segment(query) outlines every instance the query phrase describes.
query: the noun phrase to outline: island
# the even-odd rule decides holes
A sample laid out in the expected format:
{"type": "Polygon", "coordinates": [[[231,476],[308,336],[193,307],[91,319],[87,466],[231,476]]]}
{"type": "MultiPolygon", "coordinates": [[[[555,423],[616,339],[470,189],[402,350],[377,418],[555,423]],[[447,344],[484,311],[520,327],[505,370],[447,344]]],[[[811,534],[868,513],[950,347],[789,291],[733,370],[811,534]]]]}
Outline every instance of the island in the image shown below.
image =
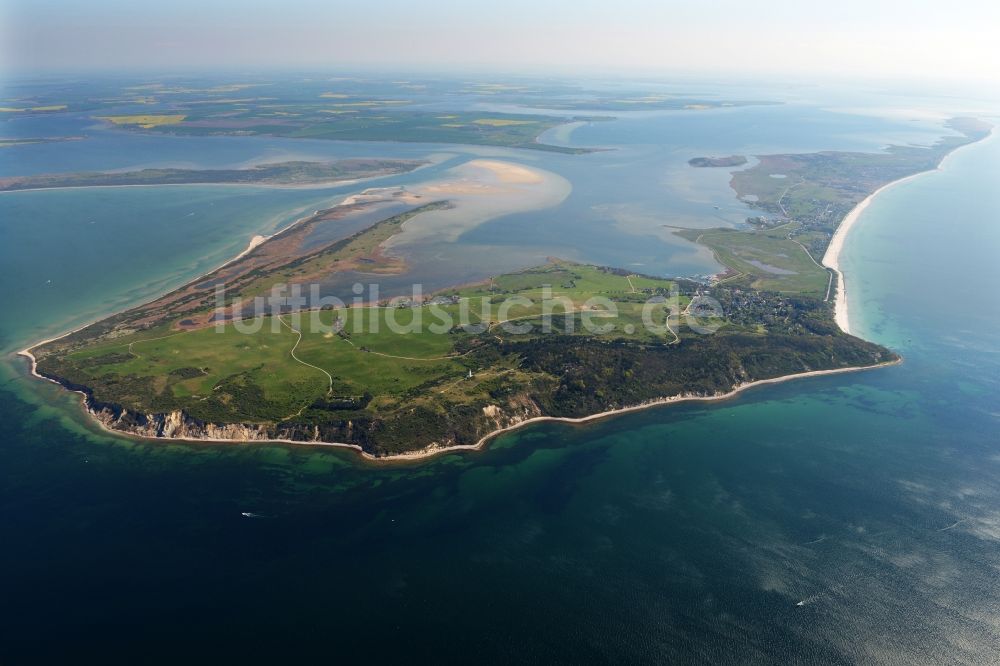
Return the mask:
{"type": "Polygon", "coordinates": [[[539,115],[486,113],[458,111],[439,113],[401,109],[391,100],[362,100],[323,105],[315,104],[286,105],[287,110],[276,116],[271,109],[241,108],[236,112],[226,103],[198,106],[183,114],[144,114],[97,117],[120,128],[135,131],[190,135],[263,135],[296,138],[371,141],[389,141],[500,146],[572,154],[592,153],[596,150],[540,143],[537,138],[547,130],[567,123],[608,119],[603,117],[577,116],[566,118],[539,115]]]}
{"type": "Polygon", "coordinates": [[[988,135],[990,126],[970,118],[950,121],[954,134],[929,147],[892,148],[882,152],[758,156],[760,164],[733,175],[733,189],[763,213],[745,228],[689,229],[677,233],[712,250],[726,270],[707,283],[550,258],[547,263],[418,296],[401,292],[374,299],[343,289],[343,276],[398,276],[413,268],[393,248],[409,222],[463,211],[463,193],[487,191],[495,202],[501,186],[469,185],[474,173],[490,174],[517,201],[538,181],[539,174],[515,164],[479,159],[453,183],[435,183],[418,190],[378,187],[305,217],[221,267],[157,299],[26,350],[34,373],[80,393],[87,411],[106,429],[138,437],[232,441],[279,441],[305,445],[349,447],[374,460],[412,458],[483,446],[497,433],[545,418],[576,422],[640,408],[689,400],[716,400],[755,385],[816,374],[854,371],[900,362],[895,352],[852,335],[838,324],[837,271],[818,262],[841,221],[880,186],[938,166],[948,152],[988,135]],[[302,298],[295,286],[318,285],[316,294],[302,298]],[[376,221],[347,229],[383,211],[376,221]]]}
{"type": "Polygon", "coordinates": [[[0,148],[38,144],[52,143],[82,140],[86,138],[82,136],[57,136],[53,137],[36,137],[14,138],[0,138],[0,148]]]}
{"type": "Polygon", "coordinates": [[[292,161],[259,165],[241,169],[198,169],[154,168],[121,172],[82,172],[10,177],[0,177],[0,191],[79,187],[141,185],[188,184],[219,184],[294,185],[321,185],[351,180],[366,179],[409,172],[428,163],[422,160],[380,159],[345,159],[332,162],[292,161]]]}
{"type": "Polygon", "coordinates": [[[688,163],[691,166],[700,168],[713,167],[732,167],[741,166],[747,163],[747,157],[740,155],[734,155],[723,157],[696,157],[689,160],[688,163]]]}

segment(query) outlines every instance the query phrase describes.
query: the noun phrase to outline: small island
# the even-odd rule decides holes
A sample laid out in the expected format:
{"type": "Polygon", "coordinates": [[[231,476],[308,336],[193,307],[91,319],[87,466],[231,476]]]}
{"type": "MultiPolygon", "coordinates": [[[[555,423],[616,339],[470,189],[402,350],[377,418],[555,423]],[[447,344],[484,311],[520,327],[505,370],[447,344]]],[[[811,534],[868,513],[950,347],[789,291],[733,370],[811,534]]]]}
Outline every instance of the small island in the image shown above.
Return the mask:
{"type": "Polygon", "coordinates": [[[747,163],[747,157],[740,155],[734,155],[723,157],[696,157],[689,160],[688,163],[691,166],[700,168],[717,167],[732,167],[741,166],[747,163]]]}

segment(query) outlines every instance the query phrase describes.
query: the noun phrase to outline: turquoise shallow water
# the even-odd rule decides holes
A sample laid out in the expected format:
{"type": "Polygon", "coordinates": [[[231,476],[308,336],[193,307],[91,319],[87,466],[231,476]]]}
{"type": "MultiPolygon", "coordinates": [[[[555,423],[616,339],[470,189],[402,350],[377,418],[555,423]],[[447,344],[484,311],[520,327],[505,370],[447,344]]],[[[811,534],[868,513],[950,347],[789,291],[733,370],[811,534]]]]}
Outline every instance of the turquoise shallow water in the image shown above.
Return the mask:
{"type": "MultiPolygon", "coordinates": [[[[878,371],[806,380],[753,390],[725,403],[676,405],[580,427],[548,424],[502,437],[485,453],[444,457],[416,466],[370,467],[342,452],[280,447],[136,443],[94,434],[75,413],[73,396],[26,378],[16,360],[4,365],[0,388],[0,576],[0,661],[7,663],[120,663],[405,660],[562,662],[843,663],[992,663],[1000,650],[996,573],[1000,560],[1000,353],[997,255],[1000,251],[1000,140],[958,152],[943,170],[890,190],[872,204],[848,242],[844,257],[858,331],[903,351],[905,364],[878,371]]],[[[18,244],[3,243],[3,282],[12,301],[2,325],[5,349],[120,303],[211,263],[242,244],[221,236],[193,257],[161,227],[184,222],[186,201],[166,202],[147,227],[121,223],[110,235],[132,234],[129,258],[112,264],[90,234],[73,235],[70,249],[38,241],[71,232],[69,226],[36,234],[3,226],[18,244]],[[61,289],[46,301],[38,278],[81,281],[78,261],[104,288],[61,289]],[[63,261],[41,264],[62,251],[63,261]]],[[[243,223],[247,234],[288,214],[279,201],[243,223]]],[[[214,223],[232,231],[235,217],[224,215],[214,223]]],[[[143,192],[133,204],[141,221],[143,192]]],[[[207,203],[229,195],[213,189],[207,203]]]]}
{"type": "Polygon", "coordinates": [[[64,331],[183,283],[190,276],[203,274],[244,250],[254,234],[269,234],[298,217],[343,198],[329,191],[301,192],[248,187],[204,186],[200,187],[141,187],[4,193],[0,198],[0,218],[5,221],[0,230],[0,281],[13,287],[5,292],[5,306],[18,317],[8,319],[0,334],[0,348],[5,349],[64,331]],[[198,237],[201,251],[195,254],[182,250],[190,246],[192,237],[198,237]]]}

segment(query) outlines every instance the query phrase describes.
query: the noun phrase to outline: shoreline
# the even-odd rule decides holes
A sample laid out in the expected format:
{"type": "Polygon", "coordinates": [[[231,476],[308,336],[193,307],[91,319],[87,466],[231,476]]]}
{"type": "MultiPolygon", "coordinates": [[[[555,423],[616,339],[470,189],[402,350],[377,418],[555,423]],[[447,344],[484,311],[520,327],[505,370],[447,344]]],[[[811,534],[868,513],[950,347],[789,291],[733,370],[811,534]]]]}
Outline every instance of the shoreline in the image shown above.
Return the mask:
{"type": "Polygon", "coordinates": [[[557,125],[546,130],[535,137],[534,143],[545,146],[553,146],[561,148],[577,149],[582,147],[571,145],[570,138],[573,132],[583,126],[587,125],[591,121],[573,120],[557,125]],[[545,141],[543,138],[546,134],[550,135],[545,141]]]}
{"type": "MultiPolygon", "coordinates": [[[[362,452],[362,458],[379,462],[408,461],[421,460],[457,451],[480,451],[493,439],[503,434],[517,430],[532,424],[544,422],[557,422],[571,424],[584,424],[648,409],[687,402],[712,402],[726,400],[737,396],[744,391],[761,386],[814,377],[865,371],[901,364],[904,360],[900,358],[895,360],[868,366],[854,366],[822,370],[808,371],[753,381],[737,385],[732,389],[724,393],[706,396],[681,394],[653,400],[635,405],[609,410],[581,417],[538,416],[530,418],[512,425],[492,431],[479,439],[475,444],[425,449],[383,457],[378,457],[362,452]]],[[[355,445],[322,443],[326,445],[348,446],[354,448],[355,445]]]]}
{"type": "Polygon", "coordinates": [[[376,464],[384,464],[418,462],[439,456],[462,451],[482,451],[496,437],[540,422],[558,422],[573,425],[584,424],[649,409],[688,402],[715,402],[730,399],[752,388],[814,377],[866,371],[902,364],[903,358],[867,366],[855,366],[822,370],[807,371],[739,384],[727,392],[711,395],[695,395],[681,394],[652,400],[635,405],[613,409],[581,417],[536,416],[490,432],[484,435],[474,444],[462,444],[443,447],[426,447],[418,450],[384,456],[376,456],[363,450],[360,445],[348,443],[274,438],[246,440],[199,437],[151,437],[113,429],[100,420],[90,408],[87,394],[82,391],[67,388],[61,382],[37,373],[33,356],[28,353],[32,360],[32,374],[36,377],[56,384],[62,388],[80,396],[80,406],[90,422],[97,425],[104,433],[139,441],[158,442],[178,441],[183,442],[238,445],[269,444],[285,444],[306,447],[339,448],[355,452],[361,460],[376,464]]]}
{"type": "MultiPolygon", "coordinates": [[[[220,264],[197,276],[185,281],[178,287],[169,290],[145,300],[133,306],[127,307],[123,310],[117,310],[109,315],[102,315],[97,318],[58,335],[36,342],[25,348],[16,352],[15,355],[28,358],[31,365],[31,374],[38,378],[47,380],[61,385],[60,383],[37,373],[37,361],[31,350],[44,345],[59,340],[86,328],[120,312],[126,311],[162,297],[187,285],[201,280],[241,259],[266,241],[289,230],[320,213],[320,210],[315,210],[311,213],[297,218],[286,226],[267,236],[256,234],[252,236],[247,247],[243,251],[220,264]]],[[[331,207],[334,208],[343,204],[350,195],[331,207]]],[[[123,187],[145,187],[128,185],[123,187]]]]}
{"type": "Polygon", "coordinates": [[[935,171],[929,170],[910,175],[898,180],[890,182],[880,187],[866,197],[853,208],[843,219],[831,238],[830,242],[820,264],[836,273],[837,279],[834,302],[834,318],[837,325],[844,333],[851,334],[846,285],[844,275],[840,268],[839,260],[846,238],[850,231],[857,223],[861,215],[878,194],[896,185],[935,171]]]}
{"type": "Polygon", "coordinates": [[[845,278],[839,262],[847,236],[875,197],[884,191],[900,184],[931,173],[942,171],[948,159],[960,150],[987,140],[993,136],[995,130],[991,129],[983,138],[957,147],[945,155],[935,168],[915,173],[885,184],[881,186],[858,203],[844,218],[838,226],[833,235],[821,262],[823,266],[833,271],[837,277],[836,293],[834,301],[834,319],[839,328],[847,334],[851,334],[850,325],[849,308],[845,278]]]}

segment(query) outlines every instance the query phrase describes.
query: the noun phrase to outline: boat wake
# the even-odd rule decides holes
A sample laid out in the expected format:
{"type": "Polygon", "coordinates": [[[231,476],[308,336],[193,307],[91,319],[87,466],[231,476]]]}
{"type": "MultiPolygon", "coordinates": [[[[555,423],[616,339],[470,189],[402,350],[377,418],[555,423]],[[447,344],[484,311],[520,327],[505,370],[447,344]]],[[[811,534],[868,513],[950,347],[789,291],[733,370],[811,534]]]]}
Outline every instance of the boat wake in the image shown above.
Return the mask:
{"type": "Polygon", "coordinates": [[[968,521],[970,519],[966,518],[958,521],[948,526],[938,529],[937,531],[941,532],[950,530],[968,521]]]}
{"type": "Polygon", "coordinates": [[[817,594],[806,598],[796,603],[796,607],[803,607],[811,604],[818,600],[823,594],[817,594]]]}

